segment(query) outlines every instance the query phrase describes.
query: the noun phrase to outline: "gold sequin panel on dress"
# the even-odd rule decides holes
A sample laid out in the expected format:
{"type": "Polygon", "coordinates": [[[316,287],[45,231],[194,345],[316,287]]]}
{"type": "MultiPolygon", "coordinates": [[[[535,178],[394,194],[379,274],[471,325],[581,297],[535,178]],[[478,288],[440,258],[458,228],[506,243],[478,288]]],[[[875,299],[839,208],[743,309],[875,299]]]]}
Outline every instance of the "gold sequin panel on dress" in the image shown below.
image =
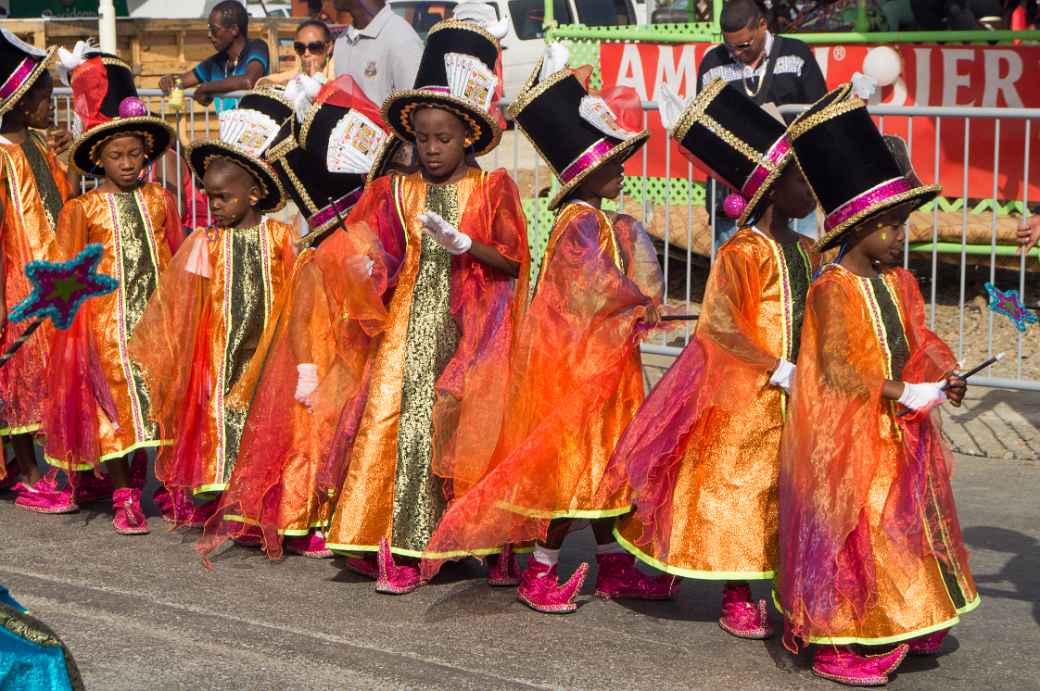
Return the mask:
{"type": "MultiPolygon", "coordinates": [[[[136,192],[110,194],[115,210],[117,226],[113,231],[119,235],[120,255],[114,259],[120,262],[123,281],[119,286],[120,298],[125,306],[125,333],[120,334],[121,354],[126,352],[125,341],[133,332],[158,284],[160,268],[158,264],[157,248],[154,244],[154,235],[144,217],[143,198],[136,192]]],[[[158,438],[157,424],[151,419],[149,392],[139,365],[127,356],[130,375],[128,394],[136,398],[141,415],[140,422],[144,428],[144,435],[139,441],[158,438]]]]}
{"type": "MultiPolygon", "coordinates": [[[[225,288],[227,341],[224,353],[222,388],[226,402],[232,390],[255,352],[266,321],[266,312],[271,296],[266,294],[265,259],[261,238],[262,226],[249,228],[227,229],[222,232],[232,233],[229,253],[225,260],[230,266],[228,284],[225,288]]],[[[224,456],[221,477],[215,478],[218,483],[227,483],[233,471],[246,419],[246,413],[225,404],[224,411],[224,456]]]]}
{"type": "MultiPolygon", "coordinates": [[[[432,474],[432,418],[436,380],[457,349],[458,330],[450,311],[451,254],[422,232],[419,267],[413,291],[413,299],[408,325],[398,435],[398,445],[392,525],[392,542],[394,547],[419,551],[424,549],[445,508],[442,482],[432,474]]],[[[461,215],[457,186],[432,186],[427,189],[426,208],[437,213],[457,228],[461,215]]]]}

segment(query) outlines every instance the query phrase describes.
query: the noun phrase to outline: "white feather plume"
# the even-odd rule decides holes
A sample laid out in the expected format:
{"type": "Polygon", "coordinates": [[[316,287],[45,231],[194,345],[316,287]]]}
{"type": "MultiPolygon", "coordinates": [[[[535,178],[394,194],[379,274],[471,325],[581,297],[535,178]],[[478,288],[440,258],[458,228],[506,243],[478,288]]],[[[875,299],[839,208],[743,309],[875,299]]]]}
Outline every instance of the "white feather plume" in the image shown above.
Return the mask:
{"type": "Polygon", "coordinates": [[[547,43],[543,58],[542,65],[539,77],[540,82],[544,81],[554,74],[566,68],[570,57],[568,49],[561,43],[547,43]]]}
{"type": "Polygon", "coordinates": [[[467,0],[456,5],[452,17],[457,20],[472,22],[482,27],[497,39],[501,40],[508,34],[509,18],[498,19],[496,10],[489,4],[481,0],[467,0]]]}
{"type": "Polygon", "coordinates": [[[688,101],[684,101],[667,83],[663,83],[660,87],[658,93],[658,107],[663,126],[670,134],[677,124],[688,104],[688,101]]]}
{"type": "Polygon", "coordinates": [[[72,71],[84,63],[90,55],[99,52],[99,49],[88,41],[80,41],[76,43],[71,52],[63,47],[57,48],[57,70],[62,83],[69,87],[70,84],[70,76],[72,71]]]}

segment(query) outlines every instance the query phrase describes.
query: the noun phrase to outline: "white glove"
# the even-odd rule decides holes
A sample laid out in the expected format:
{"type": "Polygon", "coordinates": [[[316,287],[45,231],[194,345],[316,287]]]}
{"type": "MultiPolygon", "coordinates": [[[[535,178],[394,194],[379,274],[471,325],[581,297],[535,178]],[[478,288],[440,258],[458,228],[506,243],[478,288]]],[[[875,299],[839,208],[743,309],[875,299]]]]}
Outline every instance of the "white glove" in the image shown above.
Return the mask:
{"type": "Polygon", "coordinates": [[[429,233],[435,242],[446,249],[451,255],[460,255],[469,251],[472,245],[472,239],[466,234],[457,229],[435,212],[427,210],[418,217],[425,231],[429,233]]]}
{"type": "Polygon", "coordinates": [[[769,380],[770,385],[781,387],[785,392],[790,393],[790,391],[796,369],[795,365],[788,361],[781,359],[778,366],[773,372],[769,380]]]}
{"type": "Polygon", "coordinates": [[[300,403],[309,407],[311,406],[310,398],[318,386],[317,365],[312,363],[302,363],[297,365],[298,379],[294,396],[295,400],[300,403]]]}
{"type": "Polygon", "coordinates": [[[927,382],[923,383],[905,383],[903,392],[897,402],[910,409],[917,411],[932,405],[941,403],[947,400],[947,396],[943,388],[945,382],[927,382]]]}

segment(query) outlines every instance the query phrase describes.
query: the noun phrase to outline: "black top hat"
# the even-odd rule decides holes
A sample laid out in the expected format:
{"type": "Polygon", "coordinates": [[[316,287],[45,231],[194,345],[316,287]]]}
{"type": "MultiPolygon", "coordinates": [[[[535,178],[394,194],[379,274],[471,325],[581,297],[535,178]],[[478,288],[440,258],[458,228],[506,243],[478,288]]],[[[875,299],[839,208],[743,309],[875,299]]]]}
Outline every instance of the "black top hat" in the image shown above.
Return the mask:
{"type": "Polygon", "coordinates": [[[28,44],[6,29],[0,29],[0,115],[11,109],[46,69],[53,55],[55,49],[44,51],[28,44]]]}
{"type": "Polygon", "coordinates": [[[738,90],[721,79],[716,79],[706,87],[687,107],[677,122],[672,137],[716,176],[738,191],[744,206],[736,220],[738,226],[743,226],[759,215],[770,189],[791,159],[792,153],[786,126],[738,90]]]}
{"type": "Polygon", "coordinates": [[[223,111],[220,115],[220,141],[205,141],[188,147],[186,159],[195,176],[201,181],[210,162],[218,158],[228,159],[239,165],[251,174],[260,188],[261,195],[255,209],[262,214],[280,210],[284,204],[284,192],[280,180],[270,166],[261,158],[278,138],[282,126],[293,114],[292,106],[276,92],[264,89],[256,89],[244,95],[235,109],[223,111]]]}
{"type": "Polygon", "coordinates": [[[82,132],[71,147],[70,160],[79,171],[88,175],[102,174],[101,153],[104,144],[115,137],[132,134],[139,136],[144,144],[146,161],[152,162],[166,151],[174,137],[173,128],[160,118],[151,115],[146,105],[138,96],[131,67],[116,56],[96,52],[81,55],[82,61],[74,66],[69,66],[69,76],[78,122],[82,132]]]}
{"type": "Polygon", "coordinates": [[[624,161],[636,152],[649,136],[648,131],[631,131],[623,129],[609,106],[602,98],[589,94],[584,85],[570,69],[562,69],[537,84],[541,66],[539,62],[520,95],[509,110],[517,125],[553,171],[560,183],[560,188],[548,205],[553,210],[593,172],[610,161],[624,161]]]}
{"type": "Polygon", "coordinates": [[[364,174],[329,172],[324,158],[313,155],[300,147],[293,132],[295,120],[285,122],[275,142],[264,156],[271,164],[281,184],[305,217],[309,228],[308,232],[296,241],[299,246],[315,244],[323,238],[326,232],[340,224],[341,219],[345,219],[361,195],[366,178],[364,174]]]}
{"type": "Polygon", "coordinates": [[[475,23],[466,21],[448,20],[437,23],[429,32],[413,89],[396,92],[387,99],[382,108],[383,117],[400,138],[414,142],[415,135],[411,122],[411,115],[418,106],[431,105],[452,112],[465,122],[473,135],[473,150],[478,155],[486,153],[497,145],[501,136],[501,130],[491,110],[498,81],[496,70],[499,53],[499,43],[489,32],[475,23]]]}
{"type": "Polygon", "coordinates": [[[915,176],[908,176],[901,167],[872,120],[863,101],[851,95],[849,85],[843,85],[826,96],[792,123],[789,133],[797,160],[825,214],[823,232],[816,245],[821,251],[835,246],[846,232],[895,207],[904,205],[914,209],[935,198],[943,189],[938,185],[923,185],[915,176]]]}

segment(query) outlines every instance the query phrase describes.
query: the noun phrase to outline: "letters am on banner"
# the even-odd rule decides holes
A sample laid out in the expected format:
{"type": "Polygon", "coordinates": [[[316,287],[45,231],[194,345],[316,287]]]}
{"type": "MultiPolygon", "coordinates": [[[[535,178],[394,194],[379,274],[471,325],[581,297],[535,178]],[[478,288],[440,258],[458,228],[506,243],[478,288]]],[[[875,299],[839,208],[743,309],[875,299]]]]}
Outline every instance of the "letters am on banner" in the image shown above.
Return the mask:
{"type": "MultiPolygon", "coordinates": [[[[917,45],[893,45],[903,63],[897,82],[878,91],[871,103],[901,106],[931,106],[1040,107],[1040,47],[917,45]]],[[[998,126],[994,119],[975,118],[970,124],[965,149],[965,118],[943,117],[939,123],[932,117],[909,118],[888,116],[878,121],[885,133],[900,135],[911,144],[914,166],[926,183],[936,178],[936,150],[938,129],[938,180],[948,198],[992,199],[995,181],[998,201],[1023,200],[1026,162],[1026,122],[1006,119],[999,121],[999,148],[994,147],[998,126]],[[965,194],[964,162],[969,166],[965,194]]],[[[712,44],[702,43],[681,45],[603,43],[600,52],[603,87],[632,86],[644,100],[656,100],[659,87],[666,83],[684,97],[695,93],[698,63],[712,44]]],[[[670,177],[687,178],[691,168],[674,143],[665,137],[656,111],[646,114],[652,134],[645,153],[630,160],[625,170],[631,175],[666,176],[666,160],[670,161],[670,177]],[[667,160],[666,147],[672,148],[667,160]]],[[[854,72],[863,71],[864,58],[873,47],[862,45],[814,46],[814,54],[830,88],[850,80],[854,72]]],[[[1040,200],[1040,164],[1029,168],[1029,201],[1040,200]]],[[[1029,127],[1029,153],[1035,159],[1040,153],[1040,120],[1029,127]]],[[[693,179],[703,180],[703,173],[694,169],[693,179]]]]}

